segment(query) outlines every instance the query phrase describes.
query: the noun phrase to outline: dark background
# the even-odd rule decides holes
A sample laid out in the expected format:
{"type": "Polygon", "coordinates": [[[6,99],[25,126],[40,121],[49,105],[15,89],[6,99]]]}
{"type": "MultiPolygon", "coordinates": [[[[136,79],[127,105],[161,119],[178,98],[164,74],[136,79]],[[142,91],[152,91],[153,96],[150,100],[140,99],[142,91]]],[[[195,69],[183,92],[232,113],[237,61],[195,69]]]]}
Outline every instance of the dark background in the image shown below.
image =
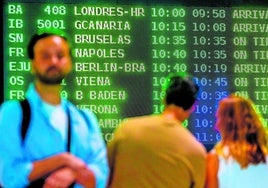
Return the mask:
{"type": "MultiPolygon", "coordinates": [[[[83,3],[83,2],[88,3],[107,3],[107,2],[111,4],[142,4],[146,5],[157,4],[174,5],[179,4],[177,5],[192,6],[199,6],[218,7],[222,7],[243,6],[261,6],[268,5],[268,0],[145,0],[92,0],[56,0],[58,1],[52,0],[4,0],[2,1],[1,2],[1,15],[2,25],[3,23],[3,15],[4,11],[3,8],[5,3],[12,2],[40,2],[38,3],[47,2],[53,2],[53,3],[57,2],[72,3],[76,2],[83,3]]],[[[1,51],[1,57],[2,63],[4,63],[3,48],[3,36],[3,26],[0,27],[1,39],[0,37],[1,43],[0,49],[1,51]]],[[[1,74],[0,78],[0,82],[2,86],[4,85],[3,78],[4,75],[3,70],[3,66],[0,66],[0,70],[1,74]]],[[[4,88],[3,88],[0,93],[0,103],[3,102],[4,88]]]]}

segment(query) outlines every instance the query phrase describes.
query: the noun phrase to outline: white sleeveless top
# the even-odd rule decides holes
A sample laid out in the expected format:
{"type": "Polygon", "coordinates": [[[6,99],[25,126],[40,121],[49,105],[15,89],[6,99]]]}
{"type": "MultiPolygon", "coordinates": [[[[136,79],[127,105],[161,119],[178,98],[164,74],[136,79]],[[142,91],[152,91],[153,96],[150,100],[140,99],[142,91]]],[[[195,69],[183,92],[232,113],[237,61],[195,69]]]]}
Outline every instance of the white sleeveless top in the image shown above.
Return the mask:
{"type": "Polygon", "coordinates": [[[218,172],[219,188],[267,188],[268,186],[268,157],[266,157],[266,163],[261,163],[257,165],[251,164],[246,168],[241,168],[238,162],[231,157],[227,159],[223,158],[223,156],[219,156],[219,168],[218,172]]]}

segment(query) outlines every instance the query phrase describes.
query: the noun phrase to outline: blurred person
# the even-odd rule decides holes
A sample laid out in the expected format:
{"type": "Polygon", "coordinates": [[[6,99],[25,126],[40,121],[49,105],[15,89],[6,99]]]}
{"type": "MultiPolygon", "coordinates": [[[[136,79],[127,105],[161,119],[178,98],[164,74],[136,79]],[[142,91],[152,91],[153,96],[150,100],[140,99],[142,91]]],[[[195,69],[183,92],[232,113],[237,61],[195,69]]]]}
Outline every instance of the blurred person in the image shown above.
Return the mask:
{"type": "Polygon", "coordinates": [[[130,118],[122,123],[115,131],[114,138],[108,145],[108,157],[111,173],[108,187],[113,188],[196,188],[203,188],[205,181],[205,163],[206,151],[203,145],[197,141],[195,137],[182,125],[183,121],[187,119],[193,111],[199,88],[192,80],[190,76],[183,76],[176,74],[167,78],[167,83],[165,88],[164,109],[161,114],[130,118]]]}
{"type": "Polygon", "coordinates": [[[209,153],[207,157],[207,168],[206,187],[209,188],[263,188],[268,186],[267,141],[267,137],[265,129],[262,123],[261,118],[256,112],[254,108],[254,105],[251,100],[231,94],[231,95],[225,98],[220,101],[216,115],[217,120],[215,126],[221,135],[221,141],[219,141],[209,153]]]}
{"type": "Polygon", "coordinates": [[[109,170],[107,158],[107,149],[101,134],[96,117],[90,110],[79,110],[69,101],[60,96],[62,80],[71,72],[72,66],[71,49],[66,37],[60,33],[54,31],[36,34],[32,37],[28,46],[28,55],[31,60],[32,72],[35,76],[34,83],[30,84],[26,94],[26,97],[30,105],[31,112],[31,116],[28,130],[24,140],[21,136],[21,132],[22,110],[18,100],[10,100],[3,103],[0,110],[0,177],[1,183],[5,188],[38,187],[52,188],[57,187],[70,187],[68,186],[91,188],[102,188],[106,186],[109,170]]]}

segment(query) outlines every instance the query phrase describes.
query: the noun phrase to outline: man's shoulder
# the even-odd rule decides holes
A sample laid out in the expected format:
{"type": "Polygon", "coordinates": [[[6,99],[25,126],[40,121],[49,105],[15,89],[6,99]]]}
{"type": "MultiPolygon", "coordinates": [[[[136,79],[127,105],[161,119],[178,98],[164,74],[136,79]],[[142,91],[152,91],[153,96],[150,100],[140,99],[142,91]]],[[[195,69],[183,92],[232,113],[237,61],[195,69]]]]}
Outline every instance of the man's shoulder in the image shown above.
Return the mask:
{"type": "Polygon", "coordinates": [[[0,109],[1,114],[4,110],[5,112],[8,111],[13,111],[13,112],[18,109],[20,108],[19,100],[9,100],[5,101],[1,104],[0,109]]]}
{"type": "Polygon", "coordinates": [[[69,101],[65,101],[67,107],[71,116],[72,117],[78,120],[80,119],[81,120],[83,119],[88,125],[89,126],[93,127],[97,125],[98,123],[98,121],[96,115],[90,110],[86,108],[81,109],[76,106],[76,105],[69,101]]]}
{"type": "Polygon", "coordinates": [[[177,134],[180,134],[181,142],[185,142],[184,143],[182,147],[187,148],[187,150],[191,151],[191,153],[195,153],[199,155],[200,153],[203,156],[205,156],[207,152],[205,146],[199,141],[197,139],[191,131],[186,128],[182,127],[180,132],[177,134]]]}
{"type": "Polygon", "coordinates": [[[68,100],[64,99],[63,98],[62,103],[64,103],[65,106],[72,110],[77,111],[81,110],[86,111],[91,111],[87,108],[81,108],[77,107],[80,105],[76,105],[72,102],[68,100]]]}
{"type": "Polygon", "coordinates": [[[156,121],[158,118],[158,116],[154,115],[145,115],[141,116],[131,117],[125,119],[125,122],[128,122],[132,124],[133,123],[147,123],[148,125],[148,121],[156,121]]]}
{"type": "Polygon", "coordinates": [[[11,101],[5,101],[5,102],[1,104],[0,111],[0,125],[1,129],[3,129],[8,128],[8,129],[12,128],[16,129],[17,126],[14,125],[20,125],[22,111],[20,106],[19,101],[13,100],[9,100],[11,101]],[[13,126],[10,126],[11,125],[13,126]]]}

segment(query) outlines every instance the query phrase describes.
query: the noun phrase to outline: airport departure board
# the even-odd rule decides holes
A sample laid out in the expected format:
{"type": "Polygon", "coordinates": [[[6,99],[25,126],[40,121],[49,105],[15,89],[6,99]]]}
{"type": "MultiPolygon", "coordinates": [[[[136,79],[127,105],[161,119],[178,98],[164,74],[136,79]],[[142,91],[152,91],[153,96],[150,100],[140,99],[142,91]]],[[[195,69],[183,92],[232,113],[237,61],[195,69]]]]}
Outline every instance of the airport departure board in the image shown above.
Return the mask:
{"type": "Polygon", "coordinates": [[[215,114],[219,100],[232,93],[252,99],[258,112],[263,116],[263,121],[267,127],[268,119],[268,7],[263,6],[211,7],[200,7],[173,5],[141,5],[82,3],[57,3],[5,3],[3,17],[4,89],[3,94],[5,99],[23,99],[27,88],[32,79],[30,71],[30,61],[27,56],[26,47],[31,36],[38,30],[52,28],[64,30],[69,36],[72,44],[73,60],[73,72],[67,79],[62,82],[63,87],[62,96],[72,101],[80,108],[89,108],[96,114],[106,142],[112,139],[114,130],[124,118],[150,114],[158,114],[163,110],[162,99],[164,94],[161,88],[167,75],[171,73],[183,72],[191,74],[201,89],[195,111],[184,125],[205,145],[214,145],[221,137],[214,128],[215,114]]]}

